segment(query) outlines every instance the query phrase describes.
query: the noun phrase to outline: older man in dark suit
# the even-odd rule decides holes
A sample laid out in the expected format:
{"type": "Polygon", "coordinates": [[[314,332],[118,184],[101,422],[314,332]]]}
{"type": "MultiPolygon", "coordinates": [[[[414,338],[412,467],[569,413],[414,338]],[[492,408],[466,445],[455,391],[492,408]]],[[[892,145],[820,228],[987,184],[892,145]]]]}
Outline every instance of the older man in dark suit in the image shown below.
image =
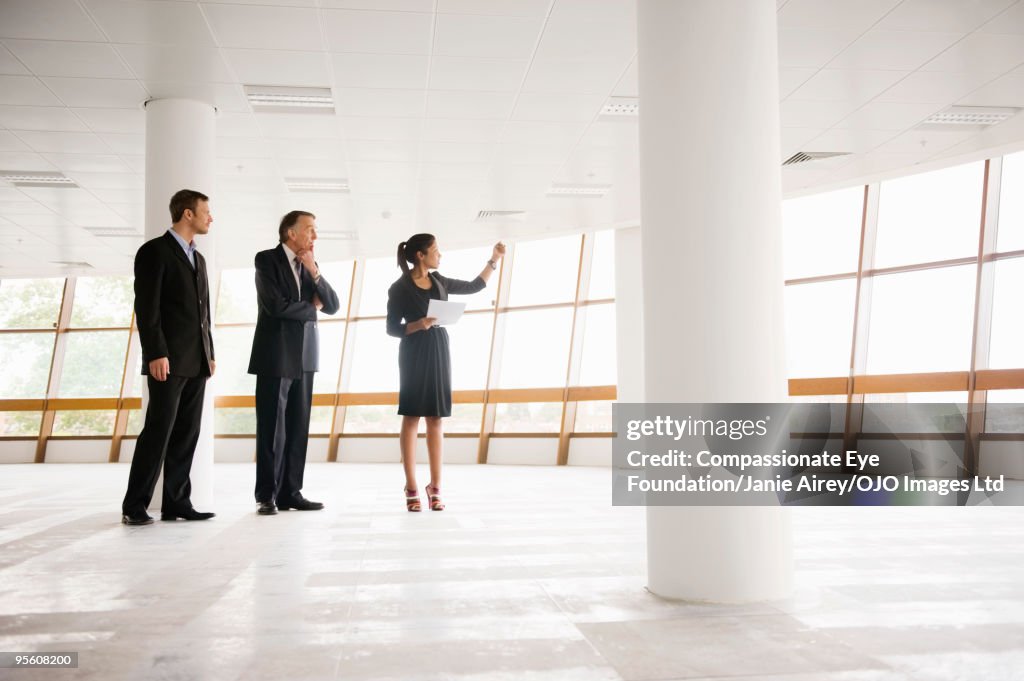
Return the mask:
{"type": "Polygon", "coordinates": [[[200,430],[205,383],[216,370],[210,321],[209,290],[205,259],[195,248],[194,236],[208,234],[212,220],[207,195],[188,189],[175,193],[169,205],[173,225],[165,234],[142,244],[135,257],[135,312],[142,353],[142,373],[147,376],[149,399],[144,426],[138,438],[131,466],[127,491],[122,504],[122,523],[129,525],[145,525],[154,522],[147,512],[162,465],[164,473],[161,520],[207,520],[215,514],[196,511],[191,504],[190,469],[200,430]]]}
{"type": "Polygon", "coordinates": [[[259,515],[274,515],[280,510],[321,510],[324,504],[304,498],[301,493],[307,446],[314,373],[318,370],[319,349],[317,323],[318,309],[330,315],[340,310],[337,294],[320,273],[313,251],[316,234],[315,215],[304,211],[292,211],[284,216],[279,227],[279,245],[275,248],[260,252],[255,256],[255,278],[259,308],[249,368],[249,374],[256,374],[257,450],[257,471],[255,493],[259,515]]]}

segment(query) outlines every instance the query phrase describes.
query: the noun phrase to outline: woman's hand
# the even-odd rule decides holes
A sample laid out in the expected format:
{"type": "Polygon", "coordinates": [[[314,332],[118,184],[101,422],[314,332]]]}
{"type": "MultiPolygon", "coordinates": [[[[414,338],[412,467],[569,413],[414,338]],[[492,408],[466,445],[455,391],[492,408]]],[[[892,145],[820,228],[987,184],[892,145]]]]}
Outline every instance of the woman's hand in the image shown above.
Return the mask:
{"type": "Polygon", "coordinates": [[[425,317],[418,321],[420,325],[420,330],[425,331],[431,328],[436,322],[436,318],[430,317],[425,317]]]}
{"type": "Polygon", "coordinates": [[[506,251],[506,247],[503,243],[499,241],[493,248],[491,260],[498,262],[504,256],[506,251]]]}

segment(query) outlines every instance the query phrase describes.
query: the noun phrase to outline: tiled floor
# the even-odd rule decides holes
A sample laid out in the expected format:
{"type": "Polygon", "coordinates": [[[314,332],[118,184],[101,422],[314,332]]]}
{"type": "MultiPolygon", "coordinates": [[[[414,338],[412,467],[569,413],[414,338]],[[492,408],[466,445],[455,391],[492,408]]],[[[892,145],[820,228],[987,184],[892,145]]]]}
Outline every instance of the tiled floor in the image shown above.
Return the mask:
{"type": "Polygon", "coordinates": [[[405,513],[398,465],[310,464],[304,492],[328,506],[323,512],[258,517],[250,500],[255,470],[248,464],[217,465],[218,518],[206,523],[162,523],[133,529],[118,524],[127,465],[56,465],[0,467],[0,651],[79,651],[80,669],[56,671],[0,670],[1,679],[209,679],[215,681],[300,679],[510,681],[705,680],[780,681],[1024,680],[1024,508],[800,509],[794,512],[797,592],[787,601],[729,607],[664,601],[645,592],[643,509],[610,507],[609,471],[600,469],[450,465],[446,470],[446,512],[405,513]]]}

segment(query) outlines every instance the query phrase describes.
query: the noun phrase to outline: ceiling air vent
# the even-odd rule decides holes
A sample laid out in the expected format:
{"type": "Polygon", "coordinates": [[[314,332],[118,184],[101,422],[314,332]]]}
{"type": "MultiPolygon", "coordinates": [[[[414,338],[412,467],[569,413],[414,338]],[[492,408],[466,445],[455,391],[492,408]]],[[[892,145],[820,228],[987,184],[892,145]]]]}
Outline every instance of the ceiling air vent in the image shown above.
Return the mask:
{"type": "Polygon", "coordinates": [[[73,180],[58,172],[9,171],[0,171],[0,178],[18,187],[50,187],[77,188],[78,186],[73,180]]]}
{"type": "Polygon", "coordinates": [[[329,88],[312,88],[245,85],[245,92],[248,100],[254,112],[271,113],[335,114],[333,95],[329,88]]]}
{"type": "Polygon", "coordinates": [[[343,178],[285,178],[285,183],[289,192],[315,193],[349,193],[350,191],[348,180],[343,178]]]}
{"type": "Polygon", "coordinates": [[[946,109],[931,116],[918,125],[915,129],[926,130],[955,130],[960,131],[979,130],[1002,122],[1017,115],[1022,109],[1011,107],[987,107],[951,106],[946,109]]]}
{"type": "Polygon", "coordinates": [[[610,97],[599,114],[603,118],[611,119],[634,118],[638,116],[638,98],[632,97],[610,97]]]}
{"type": "Polygon", "coordinates": [[[841,156],[847,155],[851,152],[803,152],[801,151],[794,154],[783,162],[782,166],[792,165],[812,161],[841,156]]]}
{"type": "Polygon", "coordinates": [[[525,215],[525,211],[519,210],[480,210],[475,220],[476,222],[511,220],[521,220],[525,215]]]}

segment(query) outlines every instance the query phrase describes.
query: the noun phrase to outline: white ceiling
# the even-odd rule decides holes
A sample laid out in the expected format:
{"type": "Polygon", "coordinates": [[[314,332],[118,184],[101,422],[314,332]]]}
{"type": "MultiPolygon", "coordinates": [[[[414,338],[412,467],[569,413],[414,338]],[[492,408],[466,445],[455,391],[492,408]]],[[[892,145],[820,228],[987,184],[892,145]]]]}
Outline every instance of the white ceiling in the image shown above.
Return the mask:
{"type": "MultiPolygon", "coordinates": [[[[224,267],[249,266],[253,252],[274,243],[278,216],[299,207],[317,213],[321,230],[356,231],[358,241],[320,241],[321,258],[390,253],[394,243],[419,229],[438,232],[447,248],[488,240],[637,223],[639,217],[636,120],[600,121],[597,114],[610,96],[637,96],[635,8],[630,0],[0,0],[0,170],[59,170],[78,182],[80,189],[15,188],[0,181],[0,277],[68,272],[53,261],[87,262],[97,271],[128,271],[140,238],[96,237],[86,227],[138,227],[143,223],[144,99],[186,95],[218,106],[217,187],[211,191],[219,258],[224,267]],[[337,115],[254,114],[244,97],[243,84],[331,87],[337,115]],[[287,194],[285,176],[349,178],[351,195],[287,194]],[[605,198],[545,198],[552,183],[610,184],[605,198]],[[522,222],[475,223],[479,210],[528,210],[522,222]]],[[[779,0],[778,5],[783,159],[798,151],[847,151],[850,155],[782,169],[784,188],[791,195],[1024,144],[1024,115],[980,132],[914,130],[923,119],[953,104],[1024,107],[1024,0],[779,0]]]]}

